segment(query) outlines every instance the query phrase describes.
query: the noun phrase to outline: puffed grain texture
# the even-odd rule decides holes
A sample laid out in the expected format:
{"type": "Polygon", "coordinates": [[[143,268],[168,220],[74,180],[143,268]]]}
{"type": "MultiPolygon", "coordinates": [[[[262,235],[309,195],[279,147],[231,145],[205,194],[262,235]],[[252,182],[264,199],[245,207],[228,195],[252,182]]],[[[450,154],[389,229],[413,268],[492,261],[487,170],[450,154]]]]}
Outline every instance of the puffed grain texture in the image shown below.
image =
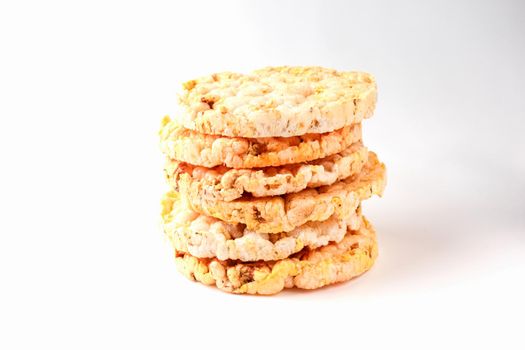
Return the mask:
{"type": "Polygon", "coordinates": [[[176,192],[168,192],[164,197],[162,215],[164,231],[177,251],[188,253],[197,258],[216,258],[224,260],[256,261],[261,260],[268,261],[284,259],[306,247],[313,249],[335,242],[341,241],[348,229],[357,230],[361,222],[360,210],[347,213],[346,217],[341,219],[332,217],[322,222],[309,222],[287,233],[273,234],[264,234],[251,231],[241,224],[229,224],[214,218],[194,212],[183,203],[176,192]]]}
{"type": "Polygon", "coordinates": [[[289,258],[277,261],[265,262],[244,263],[235,261],[221,261],[217,259],[200,259],[186,253],[175,251],[177,269],[189,279],[209,285],[215,285],[221,290],[232,293],[262,294],[266,295],[275,294],[286,288],[316,289],[331,284],[349,280],[361,274],[370,269],[376,259],[378,250],[374,230],[371,224],[364,218],[359,230],[349,231],[339,243],[332,243],[326,246],[313,250],[305,250],[289,258]]]}
{"type": "Polygon", "coordinates": [[[168,159],[165,168],[165,173],[169,184],[176,190],[181,186],[191,188],[190,193],[198,193],[202,197],[208,200],[232,201],[241,197],[246,194],[256,197],[274,196],[298,192],[307,188],[314,188],[331,184],[360,172],[368,157],[368,149],[358,142],[339,153],[325,158],[306,163],[285,165],[278,167],[272,167],[252,169],[233,169],[221,166],[213,168],[208,168],[168,159]]]}
{"type": "Polygon", "coordinates": [[[246,225],[249,230],[264,233],[271,233],[288,232],[310,221],[325,221],[331,216],[341,217],[346,213],[355,211],[361,201],[370,198],[373,194],[382,195],[386,182],[386,169],[373,152],[369,152],[368,161],[359,174],[337,182],[331,185],[319,187],[281,196],[255,198],[251,197],[244,197],[230,202],[211,200],[201,197],[199,192],[192,192],[192,186],[179,186],[180,193],[194,211],[231,223],[241,223],[246,225]]]}
{"type": "Polygon", "coordinates": [[[295,67],[284,66],[263,68],[246,75],[228,72],[214,74],[185,82],[179,98],[182,111],[176,116],[185,127],[202,133],[253,138],[264,137],[285,137],[316,133],[330,132],[351,124],[357,123],[373,114],[377,97],[376,83],[372,75],[362,72],[343,72],[321,67],[295,67]]]}
{"type": "Polygon", "coordinates": [[[323,158],[342,151],[354,143],[362,139],[361,124],[350,125],[334,131],[321,134],[311,134],[289,137],[250,138],[221,136],[204,134],[187,129],[166,116],[161,122],[160,139],[160,148],[169,158],[195,165],[206,167],[224,166],[232,168],[249,168],[277,166],[296,163],[300,163],[323,158]]]}

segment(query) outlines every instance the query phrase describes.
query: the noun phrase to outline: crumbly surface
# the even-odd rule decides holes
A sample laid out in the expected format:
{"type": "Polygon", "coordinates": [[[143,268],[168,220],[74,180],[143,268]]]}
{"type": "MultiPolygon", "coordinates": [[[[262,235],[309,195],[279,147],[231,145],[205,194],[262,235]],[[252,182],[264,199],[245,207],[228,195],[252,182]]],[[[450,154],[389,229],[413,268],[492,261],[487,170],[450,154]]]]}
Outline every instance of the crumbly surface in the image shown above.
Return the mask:
{"type": "Polygon", "coordinates": [[[361,201],[370,198],[373,194],[382,195],[386,182],[386,169],[373,152],[369,152],[368,160],[361,172],[353,176],[335,183],[329,186],[324,186],[313,189],[308,189],[295,193],[279,196],[255,198],[250,196],[246,196],[230,202],[203,198],[198,191],[194,193],[191,186],[179,186],[180,192],[194,211],[231,223],[241,223],[246,225],[249,230],[265,233],[271,233],[288,232],[310,221],[323,221],[334,215],[341,218],[345,213],[355,211],[361,201]]]}
{"type": "Polygon", "coordinates": [[[232,168],[245,168],[266,167],[305,162],[322,158],[338,153],[361,139],[361,124],[350,125],[334,131],[321,134],[308,134],[300,136],[288,137],[249,138],[212,135],[204,134],[184,128],[179,124],[168,117],[164,117],[160,131],[161,149],[169,158],[195,165],[206,167],[224,166],[232,168]]]}
{"type": "Polygon", "coordinates": [[[284,259],[306,247],[313,249],[335,242],[341,241],[348,229],[357,230],[361,222],[360,210],[350,212],[343,218],[332,217],[322,222],[309,222],[287,233],[273,234],[258,233],[248,230],[243,224],[230,224],[208,216],[196,213],[187,207],[176,192],[169,192],[164,197],[162,215],[164,231],[177,251],[188,253],[197,258],[216,258],[223,260],[256,261],[260,260],[267,261],[284,259]]]}
{"type": "Polygon", "coordinates": [[[207,134],[256,138],[277,136],[286,137],[314,133],[322,133],[329,132],[360,121],[371,116],[375,107],[377,95],[376,83],[372,75],[362,72],[342,72],[320,67],[284,67],[265,67],[246,75],[228,72],[214,74],[185,82],[179,100],[182,110],[178,117],[181,123],[187,128],[207,134]]]}
{"type": "Polygon", "coordinates": [[[375,238],[375,231],[369,222],[363,217],[359,230],[349,231],[339,243],[332,243],[326,246],[313,250],[306,249],[296,254],[292,257],[277,261],[245,263],[233,260],[223,261],[216,259],[205,259],[197,258],[187,253],[175,251],[177,269],[188,278],[209,285],[215,285],[222,290],[231,293],[266,294],[275,294],[286,288],[316,289],[331,284],[346,281],[363,273],[371,268],[377,256],[377,244],[375,238]]]}
{"type": "Polygon", "coordinates": [[[368,157],[368,149],[358,142],[339,153],[325,158],[306,163],[285,165],[278,167],[272,167],[253,169],[233,169],[221,166],[213,168],[208,168],[168,159],[165,168],[165,172],[168,182],[177,191],[180,185],[191,188],[191,193],[199,193],[201,197],[211,200],[231,201],[240,198],[246,193],[256,197],[272,196],[298,192],[307,188],[313,188],[331,184],[360,172],[368,157]]]}

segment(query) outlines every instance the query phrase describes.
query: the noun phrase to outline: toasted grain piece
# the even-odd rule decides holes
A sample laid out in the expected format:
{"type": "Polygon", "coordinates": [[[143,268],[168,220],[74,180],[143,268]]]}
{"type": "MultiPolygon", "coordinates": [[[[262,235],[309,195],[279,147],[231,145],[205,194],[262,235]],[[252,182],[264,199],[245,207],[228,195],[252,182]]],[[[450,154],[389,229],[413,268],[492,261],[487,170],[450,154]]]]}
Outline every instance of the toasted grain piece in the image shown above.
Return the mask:
{"type": "Polygon", "coordinates": [[[339,243],[331,243],[323,247],[313,250],[305,249],[291,257],[276,261],[245,263],[231,260],[223,261],[216,259],[205,259],[197,258],[187,253],[175,250],[175,258],[178,270],[189,279],[209,285],[215,285],[221,290],[232,293],[263,294],[275,294],[286,288],[316,289],[331,284],[346,281],[359,275],[370,269],[376,259],[378,250],[373,227],[363,216],[359,230],[349,231],[339,243]]]}
{"type": "Polygon", "coordinates": [[[352,144],[361,140],[361,125],[357,124],[344,127],[338,130],[322,134],[313,134],[291,137],[248,138],[211,135],[204,134],[187,129],[166,116],[162,122],[160,133],[161,149],[169,158],[195,165],[207,167],[224,166],[232,168],[246,168],[265,167],[306,162],[326,157],[342,151],[352,144]]]}
{"type": "Polygon", "coordinates": [[[362,72],[343,72],[321,67],[292,67],[284,66],[263,68],[246,75],[228,72],[214,74],[185,82],[178,100],[182,110],[177,117],[185,127],[202,133],[251,138],[268,137],[285,137],[316,133],[326,133],[356,123],[372,115],[376,104],[377,92],[375,80],[370,74],[362,72]]]}
{"type": "Polygon", "coordinates": [[[179,186],[180,192],[194,211],[231,223],[241,223],[246,225],[249,230],[265,233],[271,233],[288,232],[310,221],[324,221],[333,215],[340,217],[356,209],[362,200],[368,199],[374,194],[381,195],[386,183],[386,169],[373,152],[369,152],[368,161],[360,173],[330,185],[302,191],[282,196],[264,197],[258,198],[247,196],[229,202],[204,198],[190,186],[179,186]]]}
{"type": "Polygon", "coordinates": [[[191,187],[191,193],[199,193],[204,198],[211,200],[231,201],[239,198],[246,194],[256,197],[272,196],[298,192],[307,188],[313,188],[331,184],[360,172],[368,158],[368,151],[361,142],[357,142],[341,152],[321,159],[305,163],[285,165],[278,167],[271,167],[251,169],[233,169],[222,166],[211,168],[197,166],[167,158],[165,173],[169,184],[176,190],[181,186],[191,187]]]}
{"type": "Polygon", "coordinates": [[[309,222],[287,233],[270,234],[258,233],[248,230],[244,224],[229,224],[212,217],[196,213],[186,206],[177,193],[172,191],[166,194],[162,202],[163,207],[162,214],[164,231],[172,243],[175,249],[181,252],[188,253],[197,258],[216,258],[220,260],[265,261],[284,259],[306,247],[313,249],[335,242],[341,241],[348,229],[357,230],[361,222],[360,209],[347,213],[344,218],[337,218],[333,217],[321,222],[309,222]]]}

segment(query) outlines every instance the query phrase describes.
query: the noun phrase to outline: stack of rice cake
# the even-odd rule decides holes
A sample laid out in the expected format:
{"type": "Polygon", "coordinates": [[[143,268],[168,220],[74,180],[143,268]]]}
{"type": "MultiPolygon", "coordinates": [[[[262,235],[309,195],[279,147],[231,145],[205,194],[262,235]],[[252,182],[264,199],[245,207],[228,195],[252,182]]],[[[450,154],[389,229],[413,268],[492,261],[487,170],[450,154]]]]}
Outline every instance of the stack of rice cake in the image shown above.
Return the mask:
{"type": "Polygon", "coordinates": [[[181,111],[173,121],[168,116],[163,119],[160,134],[162,151],[167,157],[165,172],[171,189],[164,197],[162,203],[163,227],[175,250],[175,258],[178,270],[189,278],[234,293],[273,294],[287,288],[313,289],[348,280],[365,272],[373,265],[377,255],[377,246],[374,229],[361,212],[361,201],[383,193],[386,181],[385,166],[362,143],[361,121],[373,115],[377,94],[373,76],[360,72],[340,72],[320,67],[268,67],[246,75],[230,72],[214,74],[184,83],[179,100],[181,111]]]}

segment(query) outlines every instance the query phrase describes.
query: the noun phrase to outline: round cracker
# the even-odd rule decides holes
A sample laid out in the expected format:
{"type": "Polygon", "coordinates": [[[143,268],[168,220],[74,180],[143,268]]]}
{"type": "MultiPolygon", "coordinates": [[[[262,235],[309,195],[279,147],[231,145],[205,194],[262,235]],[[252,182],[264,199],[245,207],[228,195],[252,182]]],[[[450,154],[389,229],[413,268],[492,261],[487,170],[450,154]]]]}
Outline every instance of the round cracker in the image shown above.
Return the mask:
{"type": "Polygon", "coordinates": [[[265,261],[284,259],[306,247],[313,249],[335,242],[341,241],[348,229],[357,230],[361,222],[360,215],[360,210],[350,212],[343,218],[332,217],[325,221],[319,222],[309,222],[287,233],[271,234],[258,233],[248,230],[243,224],[229,224],[212,217],[196,213],[189,208],[181,201],[177,192],[168,192],[164,197],[162,215],[164,231],[177,251],[188,253],[197,258],[216,258],[220,260],[265,261]]]}
{"type": "Polygon", "coordinates": [[[307,188],[313,188],[331,184],[360,172],[368,157],[368,149],[358,142],[339,153],[325,158],[305,163],[255,169],[233,169],[221,166],[213,168],[208,168],[168,159],[165,168],[165,173],[169,184],[177,191],[180,186],[191,187],[191,193],[198,193],[204,198],[211,200],[231,201],[239,198],[246,194],[256,197],[274,196],[298,192],[307,188]]]}
{"type": "Polygon", "coordinates": [[[322,134],[310,134],[292,137],[247,138],[237,137],[230,137],[204,134],[187,129],[166,116],[162,122],[160,133],[161,149],[169,158],[195,165],[207,167],[224,166],[232,168],[250,168],[276,166],[305,162],[323,158],[342,151],[354,143],[361,140],[361,124],[347,126],[335,131],[322,134]]]}
{"type": "Polygon", "coordinates": [[[265,233],[271,233],[288,232],[310,221],[323,221],[334,215],[341,218],[346,213],[355,211],[361,201],[369,198],[374,194],[381,195],[386,184],[386,169],[373,152],[369,152],[368,161],[359,174],[337,182],[329,186],[324,186],[313,189],[308,189],[295,193],[279,196],[256,198],[248,196],[229,202],[204,198],[198,191],[194,192],[192,186],[180,186],[180,192],[194,211],[231,223],[241,223],[246,225],[249,230],[265,233]]]}
{"type": "Polygon", "coordinates": [[[371,268],[377,256],[378,251],[373,226],[362,216],[362,223],[357,231],[349,231],[339,243],[332,243],[326,246],[313,250],[306,249],[292,257],[277,261],[245,263],[230,260],[226,261],[215,259],[201,259],[180,251],[175,251],[177,269],[189,279],[209,285],[215,285],[221,290],[232,293],[263,294],[275,294],[286,288],[316,289],[331,284],[349,280],[363,273],[371,268]]]}
{"type": "Polygon", "coordinates": [[[326,133],[360,121],[371,116],[375,107],[377,96],[377,90],[375,80],[370,74],[362,72],[343,72],[320,67],[283,67],[270,67],[258,70],[246,75],[228,72],[214,74],[183,83],[183,90],[178,99],[183,111],[177,117],[186,128],[207,134],[255,138],[262,137],[285,137],[316,133],[326,133]]]}

